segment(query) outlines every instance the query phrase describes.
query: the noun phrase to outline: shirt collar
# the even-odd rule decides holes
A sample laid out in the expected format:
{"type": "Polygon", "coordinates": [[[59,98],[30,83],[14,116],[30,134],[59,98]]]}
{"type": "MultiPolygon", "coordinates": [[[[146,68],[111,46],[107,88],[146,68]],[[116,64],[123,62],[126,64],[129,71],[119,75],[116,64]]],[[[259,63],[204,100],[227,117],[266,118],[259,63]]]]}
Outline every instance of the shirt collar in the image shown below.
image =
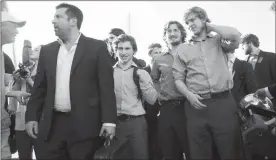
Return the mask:
{"type": "MultiPolygon", "coordinates": [[[[195,36],[192,36],[188,41],[189,43],[196,42],[201,42],[197,40],[195,40],[195,36]]],[[[214,35],[210,33],[208,33],[205,38],[201,40],[201,41],[205,41],[207,38],[211,38],[215,36],[214,35]]]]}
{"type": "MultiPolygon", "coordinates": [[[[117,64],[114,65],[114,68],[121,68],[122,69],[119,64],[119,61],[115,63],[117,64]]],[[[128,69],[132,67],[138,67],[133,61],[132,63],[128,69]]]]}
{"type": "Polygon", "coordinates": [[[236,56],[234,54],[230,53],[226,55],[228,56],[228,61],[231,61],[233,64],[236,58],[236,56]]]}
{"type": "MultiPolygon", "coordinates": [[[[78,44],[79,39],[82,33],[79,33],[79,35],[75,42],[75,44],[78,44]]],[[[57,40],[60,45],[64,45],[63,41],[59,38],[57,40]]]]}

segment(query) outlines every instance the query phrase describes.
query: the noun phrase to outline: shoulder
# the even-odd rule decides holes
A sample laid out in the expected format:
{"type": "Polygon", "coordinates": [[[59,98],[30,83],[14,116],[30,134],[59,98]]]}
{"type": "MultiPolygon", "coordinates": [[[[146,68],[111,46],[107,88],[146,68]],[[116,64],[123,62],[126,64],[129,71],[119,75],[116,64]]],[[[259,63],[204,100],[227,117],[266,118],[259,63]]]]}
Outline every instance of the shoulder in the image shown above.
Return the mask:
{"type": "Polygon", "coordinates": [[[187,49],[194,44],[190,43],[183,43],[181,44],[177,47],[178,52],[179,51],[181,51],[187,49]]]}
{"type": "Polygon", "coordinates": [[[47,48],[51,48],[56,46],[59,45],[58,41],[55,41],[51,42],[47,44],[40,46],[44,49],[47,48]]]}
{"type": "Polygon", "coordinates": [[[83,38],[89,45],[98,46],[99,48],[107,46],[106,45],[106,43],[104,41],[96,39],[89,37],[83,36],[83,38]]]}
{"type": "Polygon", "coordinates": [[[149,73],[144,69],[138,69],[137,72],[139,75],[144,76],[150,77],[149,73]]]}
{"type": "Polygon", "coordinates": [[[166,58],[168,54],[169,53],[164,53],[155,57],[154,62],[159,62],[165,59],[166,59],[166,58]]]}
{"type": "Polygon", "coordinates": [[[259,52],[266,56],[271,57],[276,57],[276,54],[272,52],[268,52],[260,50],[262,51],[259,52]]]}

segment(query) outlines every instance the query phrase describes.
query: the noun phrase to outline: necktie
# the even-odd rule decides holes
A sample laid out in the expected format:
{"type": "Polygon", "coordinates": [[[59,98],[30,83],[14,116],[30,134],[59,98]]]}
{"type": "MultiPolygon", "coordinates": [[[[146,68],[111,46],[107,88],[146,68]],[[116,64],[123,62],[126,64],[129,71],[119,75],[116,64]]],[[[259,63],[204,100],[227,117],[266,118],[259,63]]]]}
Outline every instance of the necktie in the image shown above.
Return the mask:
{"type": "Polygon", "coordinates": [[[258,56],[257,55],[253,55],[249,57],[249,63],[251,63],[254,71],[255,67],[255,66],[257,62],[258,58],[258,56]]]}

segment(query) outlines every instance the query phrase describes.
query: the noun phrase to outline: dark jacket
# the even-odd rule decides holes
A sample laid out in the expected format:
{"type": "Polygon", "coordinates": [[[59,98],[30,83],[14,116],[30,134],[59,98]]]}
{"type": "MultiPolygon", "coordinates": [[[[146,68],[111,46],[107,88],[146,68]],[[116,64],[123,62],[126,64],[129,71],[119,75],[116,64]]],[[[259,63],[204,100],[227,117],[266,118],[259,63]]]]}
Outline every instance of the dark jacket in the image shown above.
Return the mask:
{"type": "MultiPolygon", "coordinates": [[[[72,128],[76,131],[75,138],[80,140],[82,139],[93,138],[99,135],[100,129],[103,123],[116,123],[117,118],[116,109],[116,103],[114,90],[113,69],[108,59],[108,51],[106,45],[103,41],[93,39],[81,35],[78,42],[71,68],[70,83],[71,112],[72,118],[72,128]]],[[[42,46],[35,80],[30,99],[27,106],[26,117],[26,123],[30,121],[39,121],[39,131],[38,135],[43,139],[47,139],[49,135],[52,124],[53,112],[55,98],[57,57],[59,52],[60,44],[56,41],[49,44],[42,46]]]]}

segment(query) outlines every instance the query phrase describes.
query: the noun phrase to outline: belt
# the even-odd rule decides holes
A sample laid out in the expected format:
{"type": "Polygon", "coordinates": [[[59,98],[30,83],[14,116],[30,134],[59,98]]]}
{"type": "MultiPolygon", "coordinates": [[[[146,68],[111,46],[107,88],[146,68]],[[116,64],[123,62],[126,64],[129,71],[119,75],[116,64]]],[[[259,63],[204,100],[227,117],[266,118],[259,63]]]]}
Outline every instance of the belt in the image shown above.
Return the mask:
{"type": "Polygon", "coordinates": [[[229,90],[227,90],[222,92],[216,93],[212,93],[198,94],[198,95],[204,99],[209,99],[220,98],[225,96],[229,94],[230,94],[231,91],[229,90]]]}
{"type": "Polygon", "coordinates": [[[63,112],[55,109],[52,111],[57,114],[64,115],[71,115],[71,111],[67,112],[63,112]]]}
{"type": "Polygon", "coordinates": [[[143,115],[129,115],[124,114],[117,116],[117,117],[119,121],[124,121],[136,118],[145,116],[143,115]]]}
{"type": "Polygon", "coordinates": [[[181,103],[184,104],[185,100],[163,100],[159,101],[159,104],[162,105],[169,104],[176,105],[180,105],[181,103]]]}

